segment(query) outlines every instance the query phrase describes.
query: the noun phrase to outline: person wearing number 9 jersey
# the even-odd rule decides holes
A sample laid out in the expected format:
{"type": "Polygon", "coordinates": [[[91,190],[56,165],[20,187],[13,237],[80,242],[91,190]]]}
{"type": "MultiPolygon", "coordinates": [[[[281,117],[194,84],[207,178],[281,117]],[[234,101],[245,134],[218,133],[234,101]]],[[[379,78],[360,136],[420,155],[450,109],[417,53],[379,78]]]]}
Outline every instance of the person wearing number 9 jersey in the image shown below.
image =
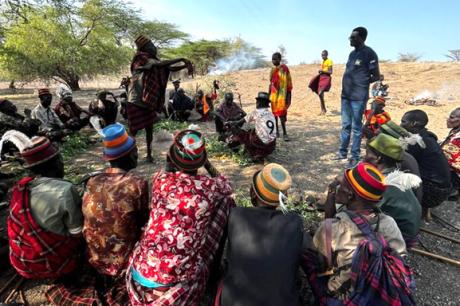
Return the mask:
{"type": "Polygon", "coordinates": [[[238,143],[244,145],[246,150],[255,161],[263,162],[264,158],[273,152],[276,147],[276,132],[275,117],[269,108],[270,102],[268,93],[264,92],[259,92],[256,98],[256,109],[247,115],[244,119],[250,126],[249,130],[241,129],[237,127],[239,122],[240,121],[234,122],[235,135],[234,140],[238,143]]]}

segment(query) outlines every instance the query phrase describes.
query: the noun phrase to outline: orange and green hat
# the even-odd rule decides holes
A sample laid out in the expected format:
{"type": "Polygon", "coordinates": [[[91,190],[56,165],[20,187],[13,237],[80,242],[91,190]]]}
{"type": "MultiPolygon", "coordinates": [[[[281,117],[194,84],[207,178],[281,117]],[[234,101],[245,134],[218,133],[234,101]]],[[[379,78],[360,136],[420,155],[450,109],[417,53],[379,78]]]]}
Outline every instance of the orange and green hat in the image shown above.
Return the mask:
{"type": "Polygon", "coordinates": [[[384,183],[384,177],[382,173],[374,166],[368,163],[360,162],[357,166],[351,169],[347,169],[344,175],[346,180],[350,185],[354,191],[356,195],[365,200],[372,202],[379,202],[383,194],[386,189],[386,185],[384,183]]]}
{"type": "Polygon", "coordinates": [[[262,201],[263,203],[274,206],[278,206],[280,204],[279,201],[280,193],[285,193],[291,187],[292,181],[291,177],[288,171],[282,166],[275,163],[271,163],[266,165],[263,169],[255,173],[253,177],[253,188],[258,199],[262,201]]]}
{"type": "Polygon", "coordinates": [[[103,156],[105,160],[114,160],[124,156],[131,152],[136,146],[135,140],[129,136],[125,128],[122,124],[118,123],[113,124],[109,125],[102,130],[102,134],[104,135],[104,139],[103,143],[104,145],[103,156]]]}

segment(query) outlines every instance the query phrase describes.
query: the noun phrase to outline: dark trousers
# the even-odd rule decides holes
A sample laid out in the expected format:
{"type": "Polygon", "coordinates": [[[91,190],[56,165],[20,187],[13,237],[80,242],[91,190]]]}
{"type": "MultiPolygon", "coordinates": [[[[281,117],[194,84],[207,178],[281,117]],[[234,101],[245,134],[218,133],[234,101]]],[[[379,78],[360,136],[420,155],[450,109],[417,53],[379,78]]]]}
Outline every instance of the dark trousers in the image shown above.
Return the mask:
{"type": "Polygon", "coordinates": [[[216,132],[220,134],[224,133],[225,131],[224,126],[224,122],[217,116],[215,116],[215,122],[216,132]]]}

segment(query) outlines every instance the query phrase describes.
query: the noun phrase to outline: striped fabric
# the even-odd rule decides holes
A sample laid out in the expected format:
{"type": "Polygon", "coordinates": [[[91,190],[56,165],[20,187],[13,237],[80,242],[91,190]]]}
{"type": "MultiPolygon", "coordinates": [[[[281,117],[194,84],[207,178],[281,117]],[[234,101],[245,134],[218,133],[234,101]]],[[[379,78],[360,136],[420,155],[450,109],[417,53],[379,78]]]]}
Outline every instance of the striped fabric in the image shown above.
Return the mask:
{"type": "Polygon", "coordinates": [[[384,106],[385,106],[385,102],[386,102],[385,98],[382,96],[377,96],[374,98],[374,102],[375,102],[384,106]]]}
{"type": "Polygon", "coordinates": [[[148,37],[144,35],[141,35],[136,38],[135,43],[138,49],[142,48],[144,46],[149,42],[151,41],[148,37]]]}
{"type": "Polygon", "coordinates": [[[132,103],[127,103],[126,106],[127,115],[129,128],[130,133],[135,136],[138,131],[148,127],[153,126],[153,124],[159,120],[156,111],[147,108],[143,108],[132,103]]]}
{"type": "Polygon", "coordinates": [[[371,164],[362,162],[358,164],[355,168],[346,170],[345,174],[345,178],[358,196],[368,201],[375,202],[379,202],[386,188],[384,184],[384,177],[382,173],[375,167],[371,164]]]}
{"type": "Polygon", "coordinates": [[[10,260],[11,264],[20,275],[26,278],[34,279],[57,278],[73,271],[77,266],[77,262],[79,257],[80,239],[75,237],[59,235],[48,231],[41,228],[35,220],[30,209],[30,201],[29,197],[30,193],[28,185],[34,179],[31,177],[24,177],[14,186],[10,206],[10,215],[7,222],[10,251],[10,260]]]}
{"type": "Polygon", "coordinates": [[[279,205],[279,196],[280,192],[285,193],[290,187],[292,183],[292,180],[290,175],[286,169],[280,165],[275,163],[270,163],[264,167],[261,171],[256,172],[253,178],[253,187],[257,197],[265,203],[271,205],[279,205]]]}
{"type": "Polygon", "coordinates": [[[51,93],[48,88],[43,88],[38,90],[38,95],[39,97],[45,95],[51,95],[51,93]]]}
{"type": "Polygon", "coordinates": [[[358,246],[353,256],[351,271],[351,287],[353,291],[345,300],[341,300],[335,296],[332,296],[327,286],[329,278],[320,271],[321,264],[318,255],[315,251],[310,250],[304,254],[301,264],[306,274],[316,300],[319,305],[335,306],[344,305],[358,306],[363,305],[382,305],[391,306],[416,305],[412,293],[415,288],[412,270],[405,264],[405,261],[390,248],[388,243],[381,234],[374,232],[371,226],[366,219],[358,214],[347,210],[346,212],[350,218],[358,227],[365,236],[365,237],[358,246]]]}
{"type": "Polygon", "coordinates": [[[135,146],[135,142],[133,138],[129,137],[124,126],[120,123],[116,123],[108,126],[103,129],[102,132],[104,136],[104,160],[112,160],[117,159],[129,153],[135,146]]]}
{"type": "Polygon", "coordinates": [[[393,306],[406,305],[416,305],[412,292],[415,288],[412,272],[401,257],[394,253],[382,235],[375,232],[365,218],[351,211],[346,211],[350,218],[358,227],[366,237],[359,245],[353,257],[351,272],[351,279],[354,288],[354,292],[345,303],[347,305],[389,305],[393,306]]]}
{"type": "Polygon", "coordinates": [[[176,135],[174,142],[171,146],[168,154],[170,159],[179,169],[184,170],[192,171],[197,169],[201,167],[206,160],[207,156],[205,149],[205,142],[200,133],[196,131],[192,130],[184,130],[176,135]]]}
{"type": "Polygon", "coordinates": [[[28,168],[32,167],[45,162],[51,159],[56,156],[60,152],[57,148],[53,146],[48,138],[44,137],[38,137],[33,140],[33,146],[29,148],[24,149],[21,153],[21,155],[25,162],[25,167],[28,168]]]}

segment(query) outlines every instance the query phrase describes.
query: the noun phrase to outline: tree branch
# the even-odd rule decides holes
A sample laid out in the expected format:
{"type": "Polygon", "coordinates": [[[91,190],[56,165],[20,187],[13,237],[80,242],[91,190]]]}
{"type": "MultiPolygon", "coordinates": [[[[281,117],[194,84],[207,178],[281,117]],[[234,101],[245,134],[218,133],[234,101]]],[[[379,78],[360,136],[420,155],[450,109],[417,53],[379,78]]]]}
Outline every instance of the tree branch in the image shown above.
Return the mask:
{"type": "Polygon", "coordinates": [[[79,45],[82,46],[84,46],[87,42],[87,40],[92,31],[95,29],[96,25],[96,22],[101,19],[99,18],[95,18],[97,19],[93,19],[91,25],[83,37],[80,41],[79,45]]]}

